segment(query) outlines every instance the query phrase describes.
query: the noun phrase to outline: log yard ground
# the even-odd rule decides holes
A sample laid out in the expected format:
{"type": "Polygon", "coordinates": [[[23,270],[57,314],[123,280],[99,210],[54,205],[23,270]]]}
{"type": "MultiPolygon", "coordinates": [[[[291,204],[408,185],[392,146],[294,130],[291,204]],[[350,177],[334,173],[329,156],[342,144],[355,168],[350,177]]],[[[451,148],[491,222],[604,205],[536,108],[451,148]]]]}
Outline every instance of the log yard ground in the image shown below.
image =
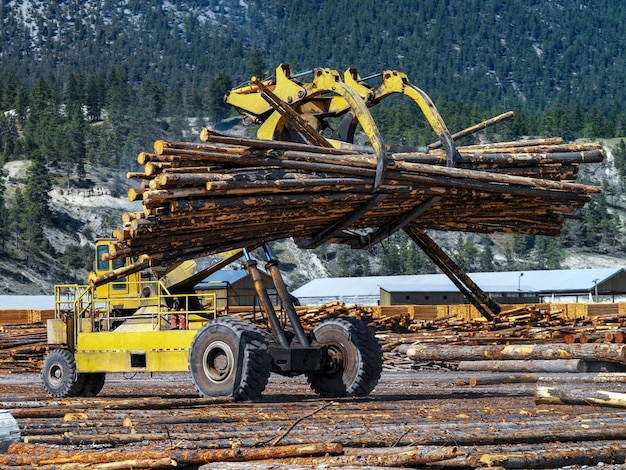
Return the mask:
{"type": "MultiPolygon", "coordinates": [[[[255,468],[262,469],[360,467],[450,467],[561,468],[568,465],[596,465],[601,462],[623,462],[626,457],[626,414],[614,408],[589,405],[536,404],[535,398],[537,383],[530,375],[516,377],[503,373],[473,373],[438,369],[384,372],[377,389],[367,398],[325,400],[315,396],[302,378],[285,378],[273,375],[262,399],[251,404],[198,398],[187,374],[124,377],[112,374],[98,398],[54,400],[42,396],[42,388],[37,373],[0,375],[3,408],[10,410],[20,425],[22,440],[11,446],[8,454],[0,455],[2,469],[44,468],[48,469],[103,468],[255,468]]],[[[575,387],[588,393],[608,387],[589,381],[596,374],[576,374],[576,384],[569,382],[574,374],[543,374],[555,387],[575,387]]],[[[610,383],[611,390],[623,390],[624,384],[610,383]]]]}
{"type": "MultiPolygon", "coordinates": [[[[375,327],[384,350],[385,367],[380,382],[368,397],[324,399],[314,394],[303,376],[290,378],[273,374],[261,399],[255,402],[234,402],[226,398],[199,398],[188,374],[109,374],[102,392],[95,398],[52,399],[46,396],[36,367],[45,348],[43,323],[33,323],[30,327],[5,325],[0,332],[0,415],[10,413],[20,426],[20,438],[0,455],[0,469],[119,469],[162,468],[218,469],[417,468],[580,468],[587,467],[622,468],[626,458],[626,375],[622,371],[624,356],[622,317],[617,305],[602,307],[603,315],[575,319],[563,317],[563,310],[549,312],[538,308],[514,309],[503,314],[499,327],[476,318],[444,318],[410,321],[402,316],[380,319],[364,318],[375,327]],[[476,361],[472,351],[491,355],[488,362],[499,371],[466,370],[487,361],[476,361]],[[423,353],[425,343],[430,345],[430,353],[423,353]],[[447,359],[438,361],[437,350],[447,359]]],[[[336,310],[332,312],[366,317],[367,312],[357,309],[336,310]]]]}

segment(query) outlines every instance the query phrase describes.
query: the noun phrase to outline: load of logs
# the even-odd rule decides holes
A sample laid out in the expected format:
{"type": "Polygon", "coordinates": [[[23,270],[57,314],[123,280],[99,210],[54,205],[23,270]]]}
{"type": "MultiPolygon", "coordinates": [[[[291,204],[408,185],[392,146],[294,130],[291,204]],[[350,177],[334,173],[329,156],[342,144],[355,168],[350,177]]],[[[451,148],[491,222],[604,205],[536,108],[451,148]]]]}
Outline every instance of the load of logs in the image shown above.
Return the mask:
{"type": "Polygon", "coordinates": [[[311,145],[227,136],[205,129],[201,133],[202,143],[156,141],[153,152],[141,152],[138,157],[143,172],[129,173],[126,177],[141,180],[140,186],[129,190],[129,199],[143,201],[143,211],[124,213],[123,225],[115,231],[116,249],[108,258],[137,257],[137,263],[92,283],[106,282],[152,265],[166,266],[183,260],[245,247],[249,248],[278,239],[293,237],[301,247],[312,248],[324,243],[346,243],[355,248],[369,248],[400,229],[413,230],[435,229],[489,233],[503,232],[550,235],[558,235],[566,218],[575,210],[582,207],[599,188],[575,183],[580,164],[601,162],[605,155],[599,143],[566,144],[557,138],[498,143],[458,147],[459,156],[454,167],[446,166],[446,152],[432,147],[409,153],[389,153],[384,181],[375,187],[377,160],[373,154],[311,145]]]}

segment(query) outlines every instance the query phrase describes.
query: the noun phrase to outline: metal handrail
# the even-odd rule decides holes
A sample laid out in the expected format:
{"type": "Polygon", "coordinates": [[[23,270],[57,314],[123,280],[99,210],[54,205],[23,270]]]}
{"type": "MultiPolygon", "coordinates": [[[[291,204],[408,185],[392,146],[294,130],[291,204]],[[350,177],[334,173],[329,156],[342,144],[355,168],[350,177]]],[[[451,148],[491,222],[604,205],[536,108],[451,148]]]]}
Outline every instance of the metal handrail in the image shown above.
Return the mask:
{"type": "MultiPolygon", "coordinates": [[[[190,315],[211,316],[215,318],[217,314],[216,293],[172,294],[160,281],[151,280],[144,281],[117,283],[110,284],[127,284],[136,288],[128,290],[141,293],[142,285],[148,285],[152,288],[156,287],[155,295],[141,297],[132,294],[124,295],[111,295],[111,288],[107,297],[96,296],[95,288],[89,285],[68,284],[55,286],[54,296],[55,312],[55,317],[60,318],[63,313],[70,313],[76,318],[92,318],[92,327],[96,316],[100,315],[100,320],[110,323],[112,318],[123,320],[130,318],[153,318],[153,327],[157,325],[163,315],[172,315],[183,316],[185,328],[188,328],[190,315]],[[122,315],[116,314],[120,305],[127,305],[133,302],[137,302],[139,307],[156,307],[156,309],[146,313],[133,313],[133,315],[122,315]],[[192,303],[192,297],[198,303],[201,308],[195,307],[192,303]],[[67,296],[66,300],[63,296],[67,296]]],[[[78,321],[73,329],[79,328],[78,321]]]]}

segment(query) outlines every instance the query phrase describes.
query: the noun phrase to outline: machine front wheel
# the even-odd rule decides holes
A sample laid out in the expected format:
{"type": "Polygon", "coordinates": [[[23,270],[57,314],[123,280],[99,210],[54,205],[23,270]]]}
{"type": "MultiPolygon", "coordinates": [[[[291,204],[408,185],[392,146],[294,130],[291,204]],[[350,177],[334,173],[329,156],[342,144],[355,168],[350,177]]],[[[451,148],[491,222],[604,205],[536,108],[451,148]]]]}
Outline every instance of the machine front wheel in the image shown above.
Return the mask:
{"type": "Polygon", "coordinates": [[[326,369],[320,372],[310,372],[306,374],[312,389],[322,397],[366,396],[373,390],[379,381],[382,370],[382,351],[373,330],[360,320],[353,318],[333,318],[325,321],[316,326],[312,333],[314,344],[327,346],[328,360],[326,369]]]}
{"type": "Polygon", "coordinates": [[[270,373],[271,361],[267,342],[254,325],[242,319],[231,317],[222,317],[208,323],[197,333],[192,343],[189,359],[189,365],[193,382],[200,394],[205,397],[218,396],[231,396],[238,400],[251,400],[259,397],[267,384],[270,373]]]}
{"type": "Polygon", "coordinates": [[[41,374],[45,390],[52,396],[56,398],[70,397],[79,395],[84,386],[85,380],[85,375],[77,373],[76,363],[73,355],[69,350],[63,349],[54,349],[47,354],[43,362],[41,374]]]}

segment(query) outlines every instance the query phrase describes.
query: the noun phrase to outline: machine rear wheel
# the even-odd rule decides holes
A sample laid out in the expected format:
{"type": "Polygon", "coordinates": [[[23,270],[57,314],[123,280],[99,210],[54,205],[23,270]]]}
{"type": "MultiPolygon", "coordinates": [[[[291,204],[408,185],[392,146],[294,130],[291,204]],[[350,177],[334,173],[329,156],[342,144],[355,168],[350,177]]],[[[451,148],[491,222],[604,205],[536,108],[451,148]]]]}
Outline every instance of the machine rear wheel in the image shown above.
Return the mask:
{"type": "Polygon", "coordinates": [[[269,379],[271,363],[267,342],[253,324],[238,318],[230,317],[222,317],[208,323],[197,333],[192,343],[189,359],[189,366],[194,384],[202,396],[231,396],[238,400],[251,400],[259,397],[265,388],[269,379]]]}
{"type": "Polygon", "coordinates": [[[76,363],[73,355],[69,350],[63,349],[54,349],[47,354],[43,363],[41,374],[45,390],[53,397],[60,398],[79,395],[84,386],[85,376],[77,372],[76,363]]]}
{"type": "Polygon", "coordinates": [[[360,320],[353,318],[332,318],[321,323],[312,331],[313,343],[326,346],[329,360],[325,371],[307,373],[307,377],[312,389],[322,397],[366,396],[373,390],[379,381],[382,370],[382,351],[373,330],[360,320]]]}

